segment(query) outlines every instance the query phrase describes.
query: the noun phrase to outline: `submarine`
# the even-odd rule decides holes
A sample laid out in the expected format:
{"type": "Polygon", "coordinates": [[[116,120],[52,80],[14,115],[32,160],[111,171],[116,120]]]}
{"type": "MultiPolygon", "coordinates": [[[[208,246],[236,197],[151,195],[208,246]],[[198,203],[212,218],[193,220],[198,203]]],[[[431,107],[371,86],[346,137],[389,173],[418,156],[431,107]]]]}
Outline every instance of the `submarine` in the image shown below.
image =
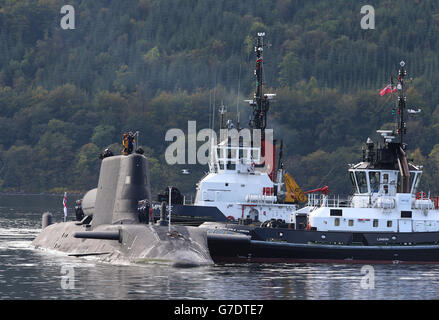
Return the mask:
{"type": "Polygon", "coordinates": [[[142,216],[138,211],[138,200],[151,198],[148,160],[139,147],[135,152],[125,155],[114,155],[110,152],[100,156],[102,160],[97,188],[87,191],[82,200],[83,217],[81,220],[52,223],[52,216],[48,211],[42,215],[42,230],[32,242],[33,248],[61,252],[73,257],[93,257],[99,261],[111,263],[164,263],[176,266],[187,267],[214,264],[208,248],[206,231],[192,226],[169,225],[162,210],[162,219],[156,223],[146,215],[142,216]]]}

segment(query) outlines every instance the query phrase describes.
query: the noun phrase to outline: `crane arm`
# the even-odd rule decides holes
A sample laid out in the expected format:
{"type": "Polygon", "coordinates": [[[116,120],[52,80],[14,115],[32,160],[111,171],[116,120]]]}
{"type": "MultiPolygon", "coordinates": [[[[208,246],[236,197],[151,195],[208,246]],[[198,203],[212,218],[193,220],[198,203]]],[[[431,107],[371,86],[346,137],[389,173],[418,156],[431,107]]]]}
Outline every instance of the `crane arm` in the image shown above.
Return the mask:
{"type": "Polygon", "coordinates": [[[307,201],[307,197],[301,189],[293,178],[292,176],[287,173],[285,175],[284,173],[284,178],[286,190],[285,202],[294,203],[306,203],[307,201]]]}

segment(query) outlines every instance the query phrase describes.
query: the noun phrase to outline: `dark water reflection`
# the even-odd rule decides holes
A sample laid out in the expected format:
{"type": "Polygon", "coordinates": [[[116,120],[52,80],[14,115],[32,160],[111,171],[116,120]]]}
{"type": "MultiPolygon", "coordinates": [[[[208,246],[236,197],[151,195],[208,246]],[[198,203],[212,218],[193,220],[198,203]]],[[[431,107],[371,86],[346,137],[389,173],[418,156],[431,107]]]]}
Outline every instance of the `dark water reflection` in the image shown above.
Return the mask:
{"type": "MultiPolygon", "coordinates": [[[[143,265],[114,265],[97,263],[90,259],[68,257],[58,253],[35,250],[30,246],[32,240],[40,230],[40,219],[43,212],[49,210],[53,213],[57,221],[62,221],[62,196],[0,196],[0,299],[250,299],[439,299],[439,271],[436,265],[375,265],[375,289],[362,289],[361,284],[362,275],[360,265],[298,264],[235,264],[183,269],[176,268],[166,265],[151,264],[143,265]],[[73,267],[74,275],[74,289],[63,289],[61,285],[63,275],[60,270],[64,267],[73,267]]],[[[69,198],[69,204],[73,204],[75,199],[69,198]]],[[[73,206],[68,210],[73,217],[73,206]]]]}

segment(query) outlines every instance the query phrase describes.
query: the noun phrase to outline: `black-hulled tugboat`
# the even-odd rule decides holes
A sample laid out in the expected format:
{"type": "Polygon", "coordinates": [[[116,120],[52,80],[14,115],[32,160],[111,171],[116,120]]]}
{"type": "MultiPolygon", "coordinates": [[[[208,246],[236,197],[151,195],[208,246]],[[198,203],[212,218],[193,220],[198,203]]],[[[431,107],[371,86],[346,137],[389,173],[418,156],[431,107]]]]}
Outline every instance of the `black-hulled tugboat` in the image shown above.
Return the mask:
{"type": "Polygon", "coordinates": [[[378,130],[383,142],[376,144],[368,138],[363,153],[363,161],[349,167],[350,179],[355,191],[349,199],[344,200],[326,195],[312,196],[308,199],[308,222],[306,230],[298,230],[293,224],[293,228],[276,228],[258,227],[250,229],[234,225],[205,224],[201,226],[209,230],[209,248],[214,261],[283,262],[333,262],[356,263],[439,263],[439,221],[438,198],[417,190],[423,167],[408,162],[406,154],[407,146],[405,142],[406,126],[405,118],[406,104],[404,77],[406,76],[405,63],[401,62],[396,89],[390,88],[391,92],[397,91],[396,125],[394,130],[378,130]]]}

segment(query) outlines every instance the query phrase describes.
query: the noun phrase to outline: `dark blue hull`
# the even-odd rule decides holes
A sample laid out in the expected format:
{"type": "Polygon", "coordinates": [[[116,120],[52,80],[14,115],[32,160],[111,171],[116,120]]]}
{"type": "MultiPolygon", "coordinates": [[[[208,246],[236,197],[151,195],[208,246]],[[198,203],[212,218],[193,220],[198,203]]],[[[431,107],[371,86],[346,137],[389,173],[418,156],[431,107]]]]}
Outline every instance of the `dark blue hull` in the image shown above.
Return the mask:
{"type": "MultiPolygon", "coordinates": [[[[234,226],[239,235],[221,234],[221,228],[209,234],[208,239],[210,254],[215,262],[299,262],[304,263],[311,262],[320,263],[324,262],[335,263],[439,263],[439,232],[411,233],[364,233],[342,232],[328,232],[274,228],[242,228],[234,226]]],[[[232,225],[228,225],[229,232],[233,229],[232,225]]]]}
{"type": "Polygon", "coordinates": [[[206,222],[226,222],[227,220],[226,216],[216,207],[201,206],[187,205],[172,205],[172,218],[177,217],[179,220],[191,222],[192,221],[201,223],[206,222]]]}

